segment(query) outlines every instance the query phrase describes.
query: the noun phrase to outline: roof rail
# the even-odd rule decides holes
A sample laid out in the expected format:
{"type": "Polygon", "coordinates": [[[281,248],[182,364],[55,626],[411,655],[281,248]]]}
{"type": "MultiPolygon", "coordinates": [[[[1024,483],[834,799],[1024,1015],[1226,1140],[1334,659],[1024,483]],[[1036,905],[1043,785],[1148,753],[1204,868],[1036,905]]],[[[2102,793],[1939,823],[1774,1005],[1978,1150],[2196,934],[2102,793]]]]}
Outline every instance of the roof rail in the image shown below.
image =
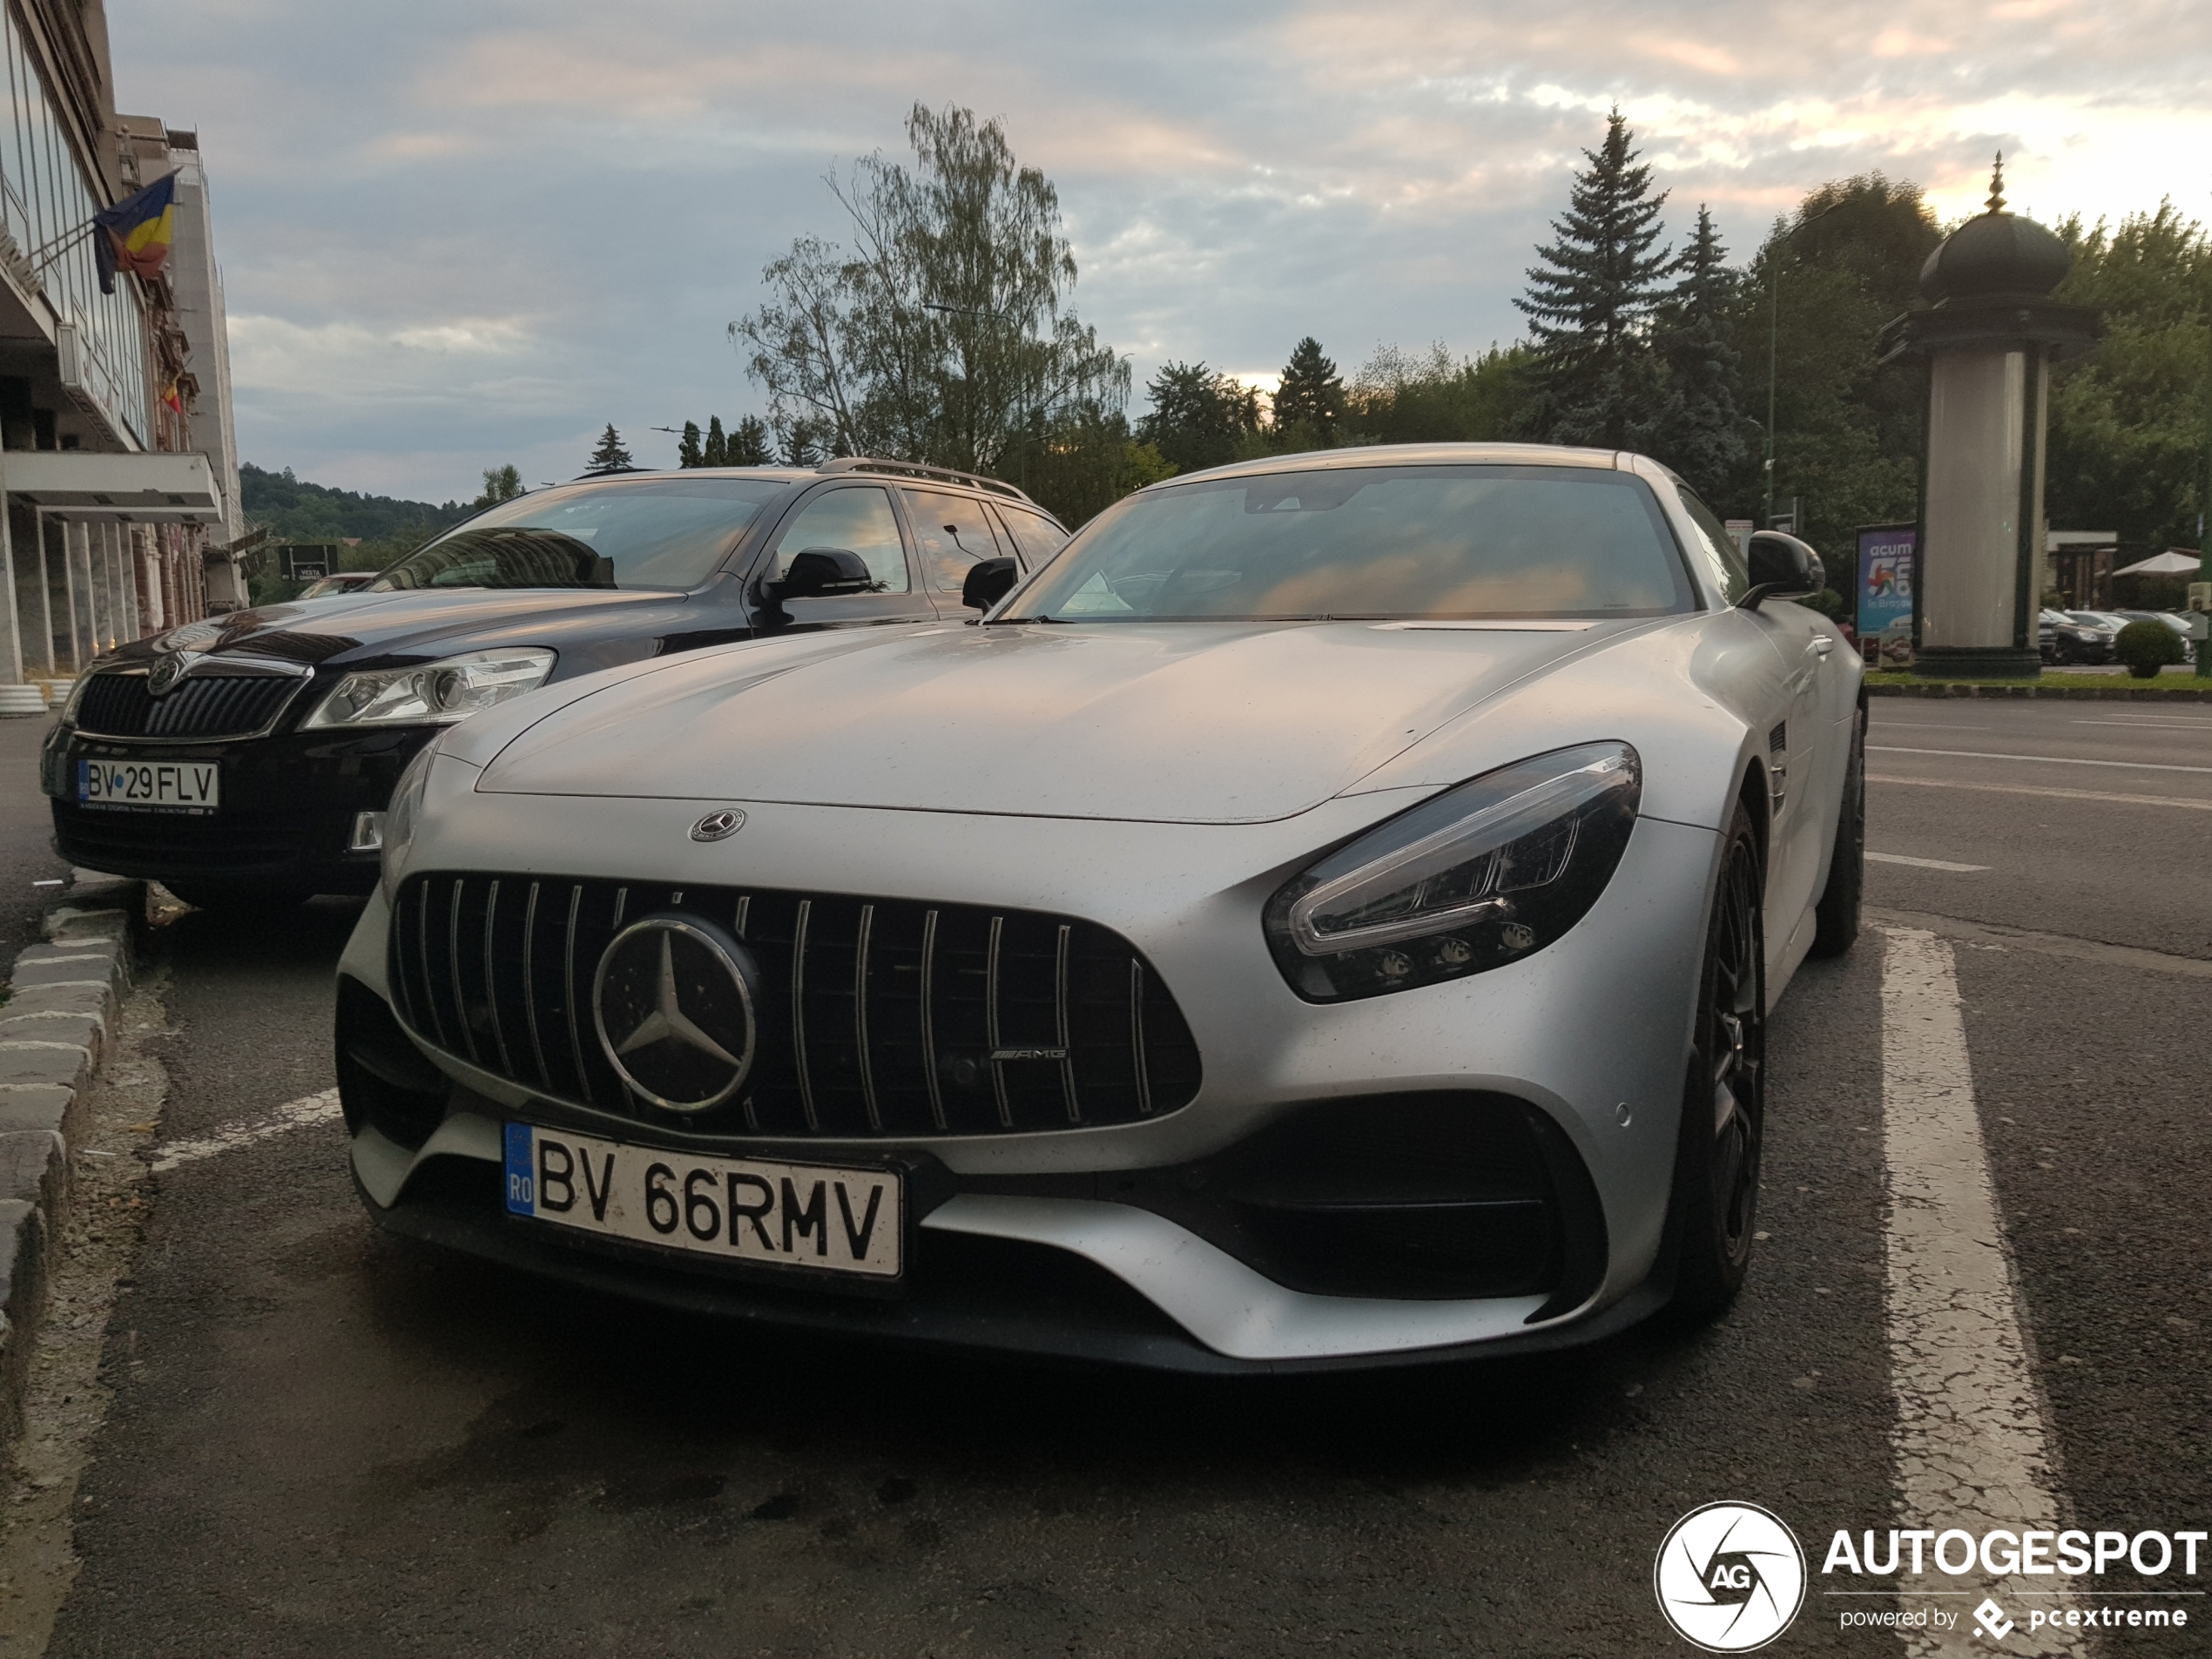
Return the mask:
{"type": "Polygon", "coordinates": [[[862,456],[840,456],[824,461],[815,470],[822,474],[856,472],[880,473],[962,483],[997,493],[1035,505],[1031,497],[1017,487],[1004,481],[953,469],[900,461],[862,456]]]}

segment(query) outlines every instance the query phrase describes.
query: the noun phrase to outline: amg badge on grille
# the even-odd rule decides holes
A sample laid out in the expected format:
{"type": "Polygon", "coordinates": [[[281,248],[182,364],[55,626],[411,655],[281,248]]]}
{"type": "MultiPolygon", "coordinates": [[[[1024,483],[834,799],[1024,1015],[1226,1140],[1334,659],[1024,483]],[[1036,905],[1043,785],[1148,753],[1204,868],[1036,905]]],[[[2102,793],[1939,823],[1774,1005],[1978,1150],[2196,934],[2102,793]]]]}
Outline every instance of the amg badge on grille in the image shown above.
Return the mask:
{"type": "Polygon", "coordinates": [[[705,1111],[731,1099],[750,1072],[755,1049],[757,971],[745,947],[717,927],[691,917],[664,914],[644,918],[618,933],[600,958],[594,985],[593,1015],[602,1048],[619,1077],[643,1099],[664,1109],[685,1114],[705,1111]]]}
{"type": "Polygon", "coordinates": [[[745,821],[745,814],[741,809],[725,808],[704,816],[694,824],[690,832],[691,840],[704,842],[713,842],[726,839],[742,828],[745,821]]]}

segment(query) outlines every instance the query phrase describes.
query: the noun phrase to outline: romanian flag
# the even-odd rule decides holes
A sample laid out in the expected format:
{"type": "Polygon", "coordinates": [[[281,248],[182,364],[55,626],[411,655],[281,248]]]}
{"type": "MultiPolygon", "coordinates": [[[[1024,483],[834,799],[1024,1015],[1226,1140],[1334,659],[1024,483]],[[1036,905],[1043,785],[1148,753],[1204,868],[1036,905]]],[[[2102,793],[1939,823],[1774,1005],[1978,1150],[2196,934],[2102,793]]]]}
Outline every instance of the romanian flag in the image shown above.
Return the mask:
{"type": "Polygon", "coordinates": [[[103,293],[113,293],[118,269],[150,278],[159,271],[172,245],[175,173],[172,172],[94,217],[96,257],[103,293]]]}

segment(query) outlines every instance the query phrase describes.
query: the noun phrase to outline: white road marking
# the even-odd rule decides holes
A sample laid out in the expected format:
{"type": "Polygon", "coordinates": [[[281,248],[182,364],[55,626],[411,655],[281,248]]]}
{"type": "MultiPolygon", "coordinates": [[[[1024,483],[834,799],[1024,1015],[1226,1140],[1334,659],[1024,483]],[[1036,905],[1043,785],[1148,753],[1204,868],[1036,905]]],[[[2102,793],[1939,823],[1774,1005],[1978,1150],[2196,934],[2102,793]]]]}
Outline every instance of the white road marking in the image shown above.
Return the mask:
{"type": "Polygon", "coordinates": [[[2199,718],[2143,718],[2128,720],[2077,718],[2069,723],[2091,725],[2188,732],[2212,732],[2212,720],[2199,718]]]}
{"type": "Polygon", "coordinates": [[[1993,867],[1868,851],[1863,856],[1871,861],[1955,873],[1977,873],[1987,871],[1993,867]]]}
{"type": "Polygon", "coordinates": [[[337,1118],[341,1116],[338,1091],[334,1088],[288,1103],[267,1115],[232,1126],[204,1137],[172,1143],[158,1150],[152,1169],[155,1173],[246,1147],[273,1136],[337,1118]]]}
{"type": "Polygon", "coordinates": [[[2075,790],[2053,786],[2013,786],[1868,773],[1868,782],[1952,789],[2104,803],[2168,806],[2212,812],[2212,800],[2075,790]]]}
{"type": "MultiPolygon", "coordinates": [[[[2051,1453],[2018,1312],[2016,1292],[1979,1123],[1952,948],[1932,931],[1894,927],[1885,929],[1882,986],[1884,1139],[1887,1185],[1887,1333],[1898,1420],[1892,1433],[1903,1527],[2054,1529],[2061,1524],[2051,1453]]],[[[1908,1608],[1925,1605],[1928,1592],[1965,1590],[2020,1608],[2021,1590],[2048,1593],[2050,1581],[1941,1575],[1929,1559],[1917,1575],[1906,1558],[1898,1575],[1899,1602],[1908,1608]]],[[[1914,1656],[1985,1653],[1969,1618],[1950,1633],[1915,1632],[1905,1644],[1914,1656]]],[[[2081,1633],[2040,1633],[2047,1645],[2035,1649],[2023,1627],[2009,1651],[2080,1654],[2081,1633]]]]}
{"type": "Polygon", "coordinates": [[[1967,752],[1871,745],[1868,751],[1957,758],[1967,758],[2031,762],[2212,774],[2212,766],[2180,765],[2168,763],[2149,763],[2003,752],[1967,752]]]}

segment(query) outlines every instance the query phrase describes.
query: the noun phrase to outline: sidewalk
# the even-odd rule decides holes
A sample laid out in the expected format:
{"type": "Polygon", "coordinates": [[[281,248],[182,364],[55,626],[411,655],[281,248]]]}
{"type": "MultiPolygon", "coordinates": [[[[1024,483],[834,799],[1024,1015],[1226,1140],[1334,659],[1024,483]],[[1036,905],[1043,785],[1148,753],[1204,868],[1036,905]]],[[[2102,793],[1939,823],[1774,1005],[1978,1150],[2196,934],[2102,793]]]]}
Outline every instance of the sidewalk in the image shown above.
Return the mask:
{"type": "Polygon", "coordinates": [[[33,888],[35,880],[67,880],[70,868],[51,850],[51,822],[47,799],[38,788],[37,765],[40,745],[52,724],[51,717],[0,718],[0,979],[17,954],[40,939],[38,914],[61,893],[61,888],[33,888]]]}
{"type": "Polygon", "coordinates": [[[37,786],[36,757],[50,722],[37,718],[0,719],[0,1441],[19,1433],[28,1360],[46,1306],[53,1258],[71,1202],[75,1149],[86,1129],[87,1096],[111,1042],[132,976],[134,948],[144,934],[145,884],[85,873],[81,882],[51,850],[49,807],[37,786]]]}

